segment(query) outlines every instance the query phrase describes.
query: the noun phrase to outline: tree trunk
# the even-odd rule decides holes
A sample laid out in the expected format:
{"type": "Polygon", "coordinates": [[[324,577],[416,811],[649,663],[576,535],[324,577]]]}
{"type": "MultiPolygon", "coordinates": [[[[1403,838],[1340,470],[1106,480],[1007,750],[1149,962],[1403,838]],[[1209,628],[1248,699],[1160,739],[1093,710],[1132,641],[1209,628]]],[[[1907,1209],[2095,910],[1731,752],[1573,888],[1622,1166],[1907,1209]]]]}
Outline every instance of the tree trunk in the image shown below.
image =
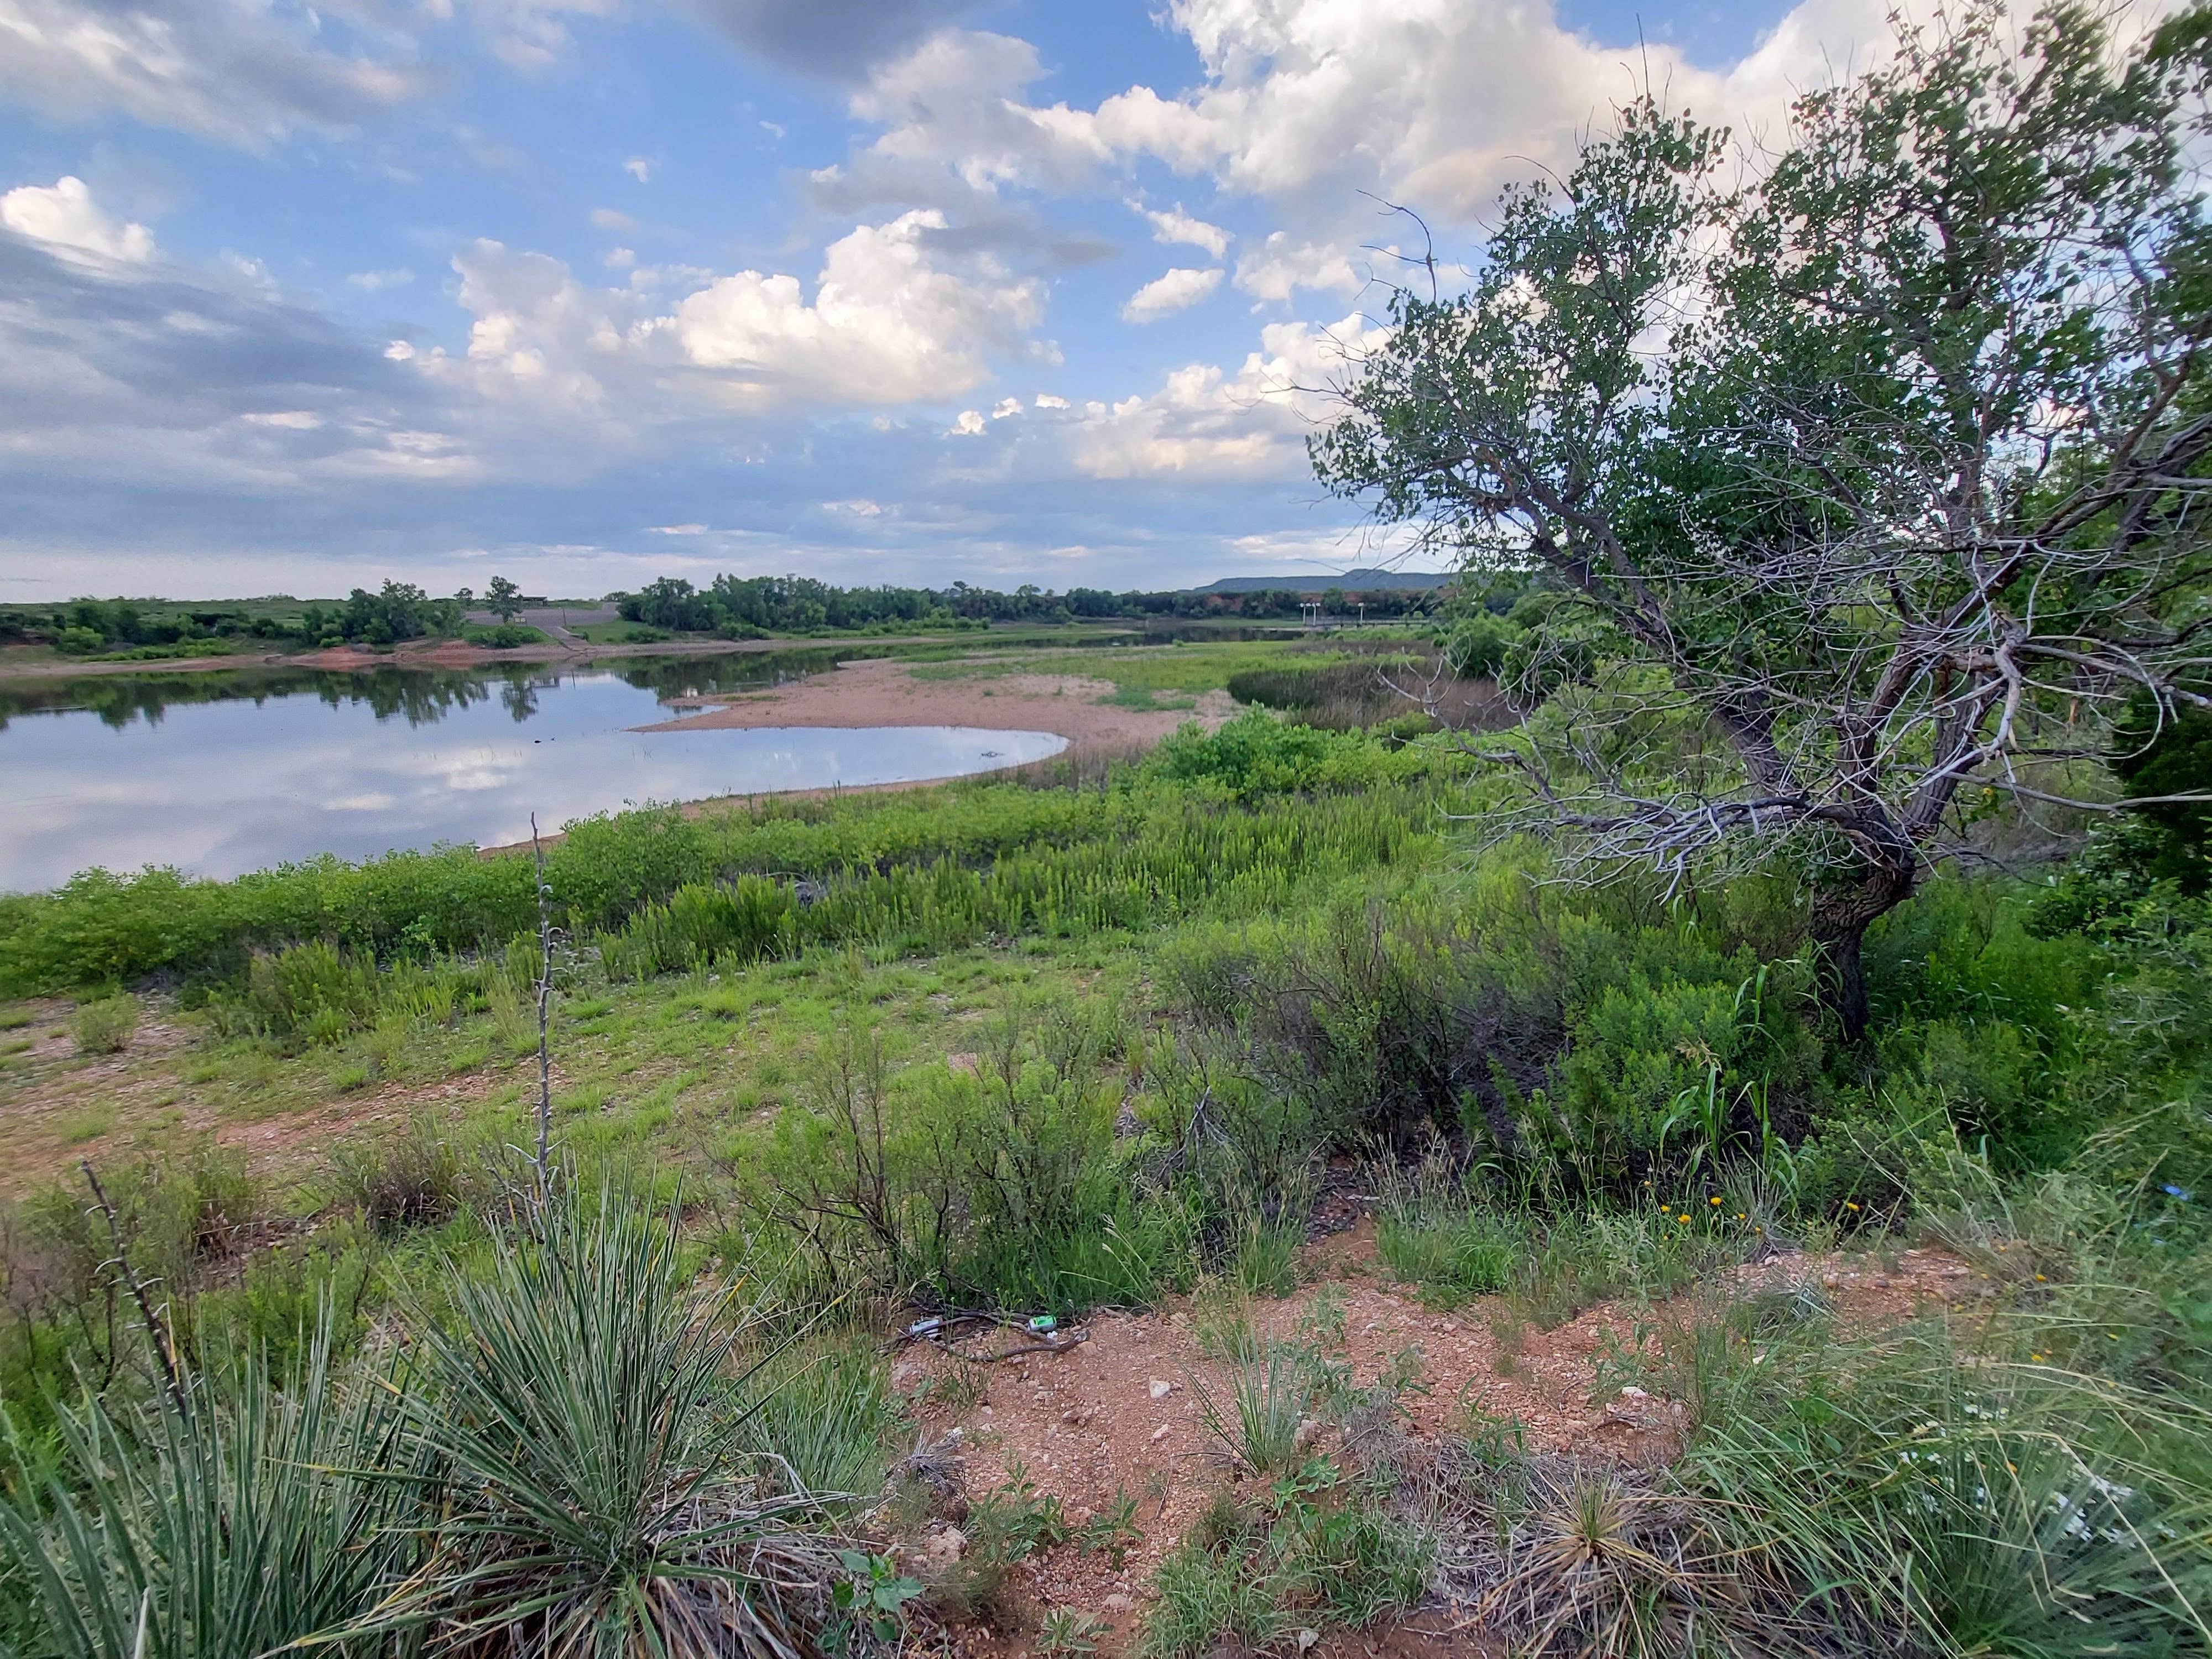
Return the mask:
{"type": "Polygon", "coordinates": [[[1869,1020],[1869,1006],[1861,951],[1864,925],[1827,938],[1817,938],[1821,950],[1820,975],[1822,1000],[1838,1020],[1845,1042],[1856,1044],[1863,1035],[1869,1020]]]}
{"type": "Polygon", "coordinates": [[[1869,1020],[1869,1001],[1862,958],[1862,942],[1869,925],[1912,896],[1918,868],[1908,852],[1907,860],[1900,864],[1884,864],[1863,873],[1856,885],[1816,895],[1812,906],[1812,935],[1820,951],[1820,975],[1822,1001],[1838,1021],[1844,1041],[1856,1045],[1864,1035],[1869,1020]]]}

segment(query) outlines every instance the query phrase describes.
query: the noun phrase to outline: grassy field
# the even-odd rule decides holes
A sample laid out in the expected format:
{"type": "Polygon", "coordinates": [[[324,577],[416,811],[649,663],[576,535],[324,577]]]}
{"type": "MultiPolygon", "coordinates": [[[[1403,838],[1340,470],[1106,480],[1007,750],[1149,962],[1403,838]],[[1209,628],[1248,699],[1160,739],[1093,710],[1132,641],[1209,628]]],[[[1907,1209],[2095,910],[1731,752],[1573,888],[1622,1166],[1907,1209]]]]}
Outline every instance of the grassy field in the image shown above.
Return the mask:
{"type": "Polygon", "coordinates": [[[1018,673],[1095,678],[1110,684],[1112,691],[1101,700],[1137,709],[1195,708],[1199,695],[1225,687],[1233,675],[1255,667],[1281,665],[1296,651],[1295,660],[1316,664],[1346,659],[1346,653],[1272,641],[1195,641],[1170,646],[1105,647],[1076,652],[1043,651],[1012,658],[969,659],[918,665],[913,672],[916,678],[981,682],[1018,673]]]}

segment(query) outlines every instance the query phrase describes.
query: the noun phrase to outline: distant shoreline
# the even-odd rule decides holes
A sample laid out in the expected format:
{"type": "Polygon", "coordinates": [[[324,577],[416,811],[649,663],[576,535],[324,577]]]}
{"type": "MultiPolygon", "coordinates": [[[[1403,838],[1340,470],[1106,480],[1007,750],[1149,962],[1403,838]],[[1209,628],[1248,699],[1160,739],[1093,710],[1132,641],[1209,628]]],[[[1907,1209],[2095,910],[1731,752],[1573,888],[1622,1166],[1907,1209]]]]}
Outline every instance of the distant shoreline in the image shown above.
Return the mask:
{"type": "Polygon", "coordinates": [[[790,650],[966,642],[976,640],[974,635],[920,635],[697,641],[673,641],[641,644],[542,643],[496,650],[456,640],[412,642],[380,653],[349,646],[303,653],[244,653],[130,661],[50,659],[35,662],[10,662],[0,653],[0,678],[14,680],[77,678],[89,676],[216,672],[272,668],[329,672],[360,672],[378,668],[477,668],[508,665],[578,664],[605,659],[761,653],[790,650]]]}

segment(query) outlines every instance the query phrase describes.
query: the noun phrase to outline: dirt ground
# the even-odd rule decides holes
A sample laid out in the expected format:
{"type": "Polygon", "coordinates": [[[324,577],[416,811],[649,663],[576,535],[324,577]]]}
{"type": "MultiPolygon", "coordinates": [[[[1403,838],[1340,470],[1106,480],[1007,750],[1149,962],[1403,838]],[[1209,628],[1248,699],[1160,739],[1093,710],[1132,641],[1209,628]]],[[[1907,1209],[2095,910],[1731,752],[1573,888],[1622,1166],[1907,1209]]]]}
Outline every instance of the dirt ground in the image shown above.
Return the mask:
{"type": "MultiPolygon", "coordinates": [[[[1112,1626],[1101,1651],[1122,1650],[1141,1624],[1151,1575],[1235,1472],[1204,1427],[1198,1386],[1209,1387],[1230,1410],[1224,1366],[1204,1357],[1196,1329],[1204,1311],[1185,1298],[1154,1315],[1102,1314],[1074,1328],[1085,1339],[1065,1352],[977,1364],[924,1343],[908,1344],[894,1363],[893,1384],[916,1398],[921,1439],[933,1442],[957,1429],[967,1492],[990,1492],[1018,1464],[1041,1493],[1058,1496],[1077,1527],[1125,1493],[1138,1500],[1141,1537],[1116,1571],[1105,1557],[1063,1544],[1017,1567],[1019,1595],[1039,1619],[1055,1607],[1089,1613],[1112,1626]]],[[[1465,1432],[1480,1418],[1516,1425],[1525,1449],[1653,1464],[1671,1457],[1679,1443],[1681,1407],[1635,1384],[1598,1395],[1598,1360],[1615,1346],[1633,1346],[1646,1306],[1604,1303],[1553,1330],[1510,1327],[1495,1297],[1446,1312],[1424,1304],[1413,1286],[1395,1283],[1375,1254],[1372,1224],[1364,1219],[1349,1232],[1308,1249],[1309,1284],[1293,1297],[1253,1304],[1255,1332],[1290,1338],[1319,1301],[1341,1299],[1345,1350],[1357,1387],[1372,1386],[1388,1367],[1419,1378],[1402,1396],[1404,1431],[1418,1439],[1465,1432]]],[[[1846,1328],[1867,1329],[1977,1293],[1972,1270],[1942,1251],[1905,1249],[1891,1266],[1869,1259],[1784,1255],[1741,1273],[1762,1285],[1816,1285],[1832,1300],[1846,1328]]],[[[1384,1627],[1333,1638],[1318,1650],[1326,1656],[1492,1652],[1450,1608],[1427,1607],[1384,1627]]],[[[1030,1647],[1021,1632],[975,1630],[957,1635],[965,1650],[1012,1657],[1030,1647]]],[[[936,1548],[957,1548],[937,1522],[936,1548]]]]}
{"type": "Polygon", "coordinates": [[[850,663],[781,687],[732,696],[690,699],[702,711],[635,729],[650,732],[780,726],[960,726],[988,729],[1048,731],[1066,737],[1075,757],[1126,752],[1150,745],[1191,719],[1217,726],[1234,711],[1226,692],[1208,692],[1198,699],[1196,708],[1137,710],[1103,702],[1115,690],[1110,682],[1079,677],[1022,674],[971,679],[915,678],[911,665],[888,659],[850,663]]]}

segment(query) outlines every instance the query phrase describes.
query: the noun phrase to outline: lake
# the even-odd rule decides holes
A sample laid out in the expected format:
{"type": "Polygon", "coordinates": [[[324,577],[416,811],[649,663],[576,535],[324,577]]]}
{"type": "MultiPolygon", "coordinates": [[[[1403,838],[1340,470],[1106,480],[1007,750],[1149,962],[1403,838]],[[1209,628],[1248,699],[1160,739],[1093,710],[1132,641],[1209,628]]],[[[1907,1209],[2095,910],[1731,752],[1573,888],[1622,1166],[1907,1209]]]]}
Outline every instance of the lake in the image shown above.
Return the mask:
{"type": "Polygon", "coordinates": [[[191,873],[220,878],[329,853],[349,859],[446,842],[495,844],[527,838],[532,812],[547,831],[570,819],[629,805],[784,790],[896,782],[976,773],[1047,758],[1066,746],[1057,734],[949,727],[725,729],[646,733],[625,729],[672,718],[671,699],[753,692],[791,675],[830,666],[831,653],[799,652],[490,671],[375,670],[360,673],[283,672],[103,677],[0,690],[0,891],[54,886],[82,868],[175,865],[191,873]]]}

